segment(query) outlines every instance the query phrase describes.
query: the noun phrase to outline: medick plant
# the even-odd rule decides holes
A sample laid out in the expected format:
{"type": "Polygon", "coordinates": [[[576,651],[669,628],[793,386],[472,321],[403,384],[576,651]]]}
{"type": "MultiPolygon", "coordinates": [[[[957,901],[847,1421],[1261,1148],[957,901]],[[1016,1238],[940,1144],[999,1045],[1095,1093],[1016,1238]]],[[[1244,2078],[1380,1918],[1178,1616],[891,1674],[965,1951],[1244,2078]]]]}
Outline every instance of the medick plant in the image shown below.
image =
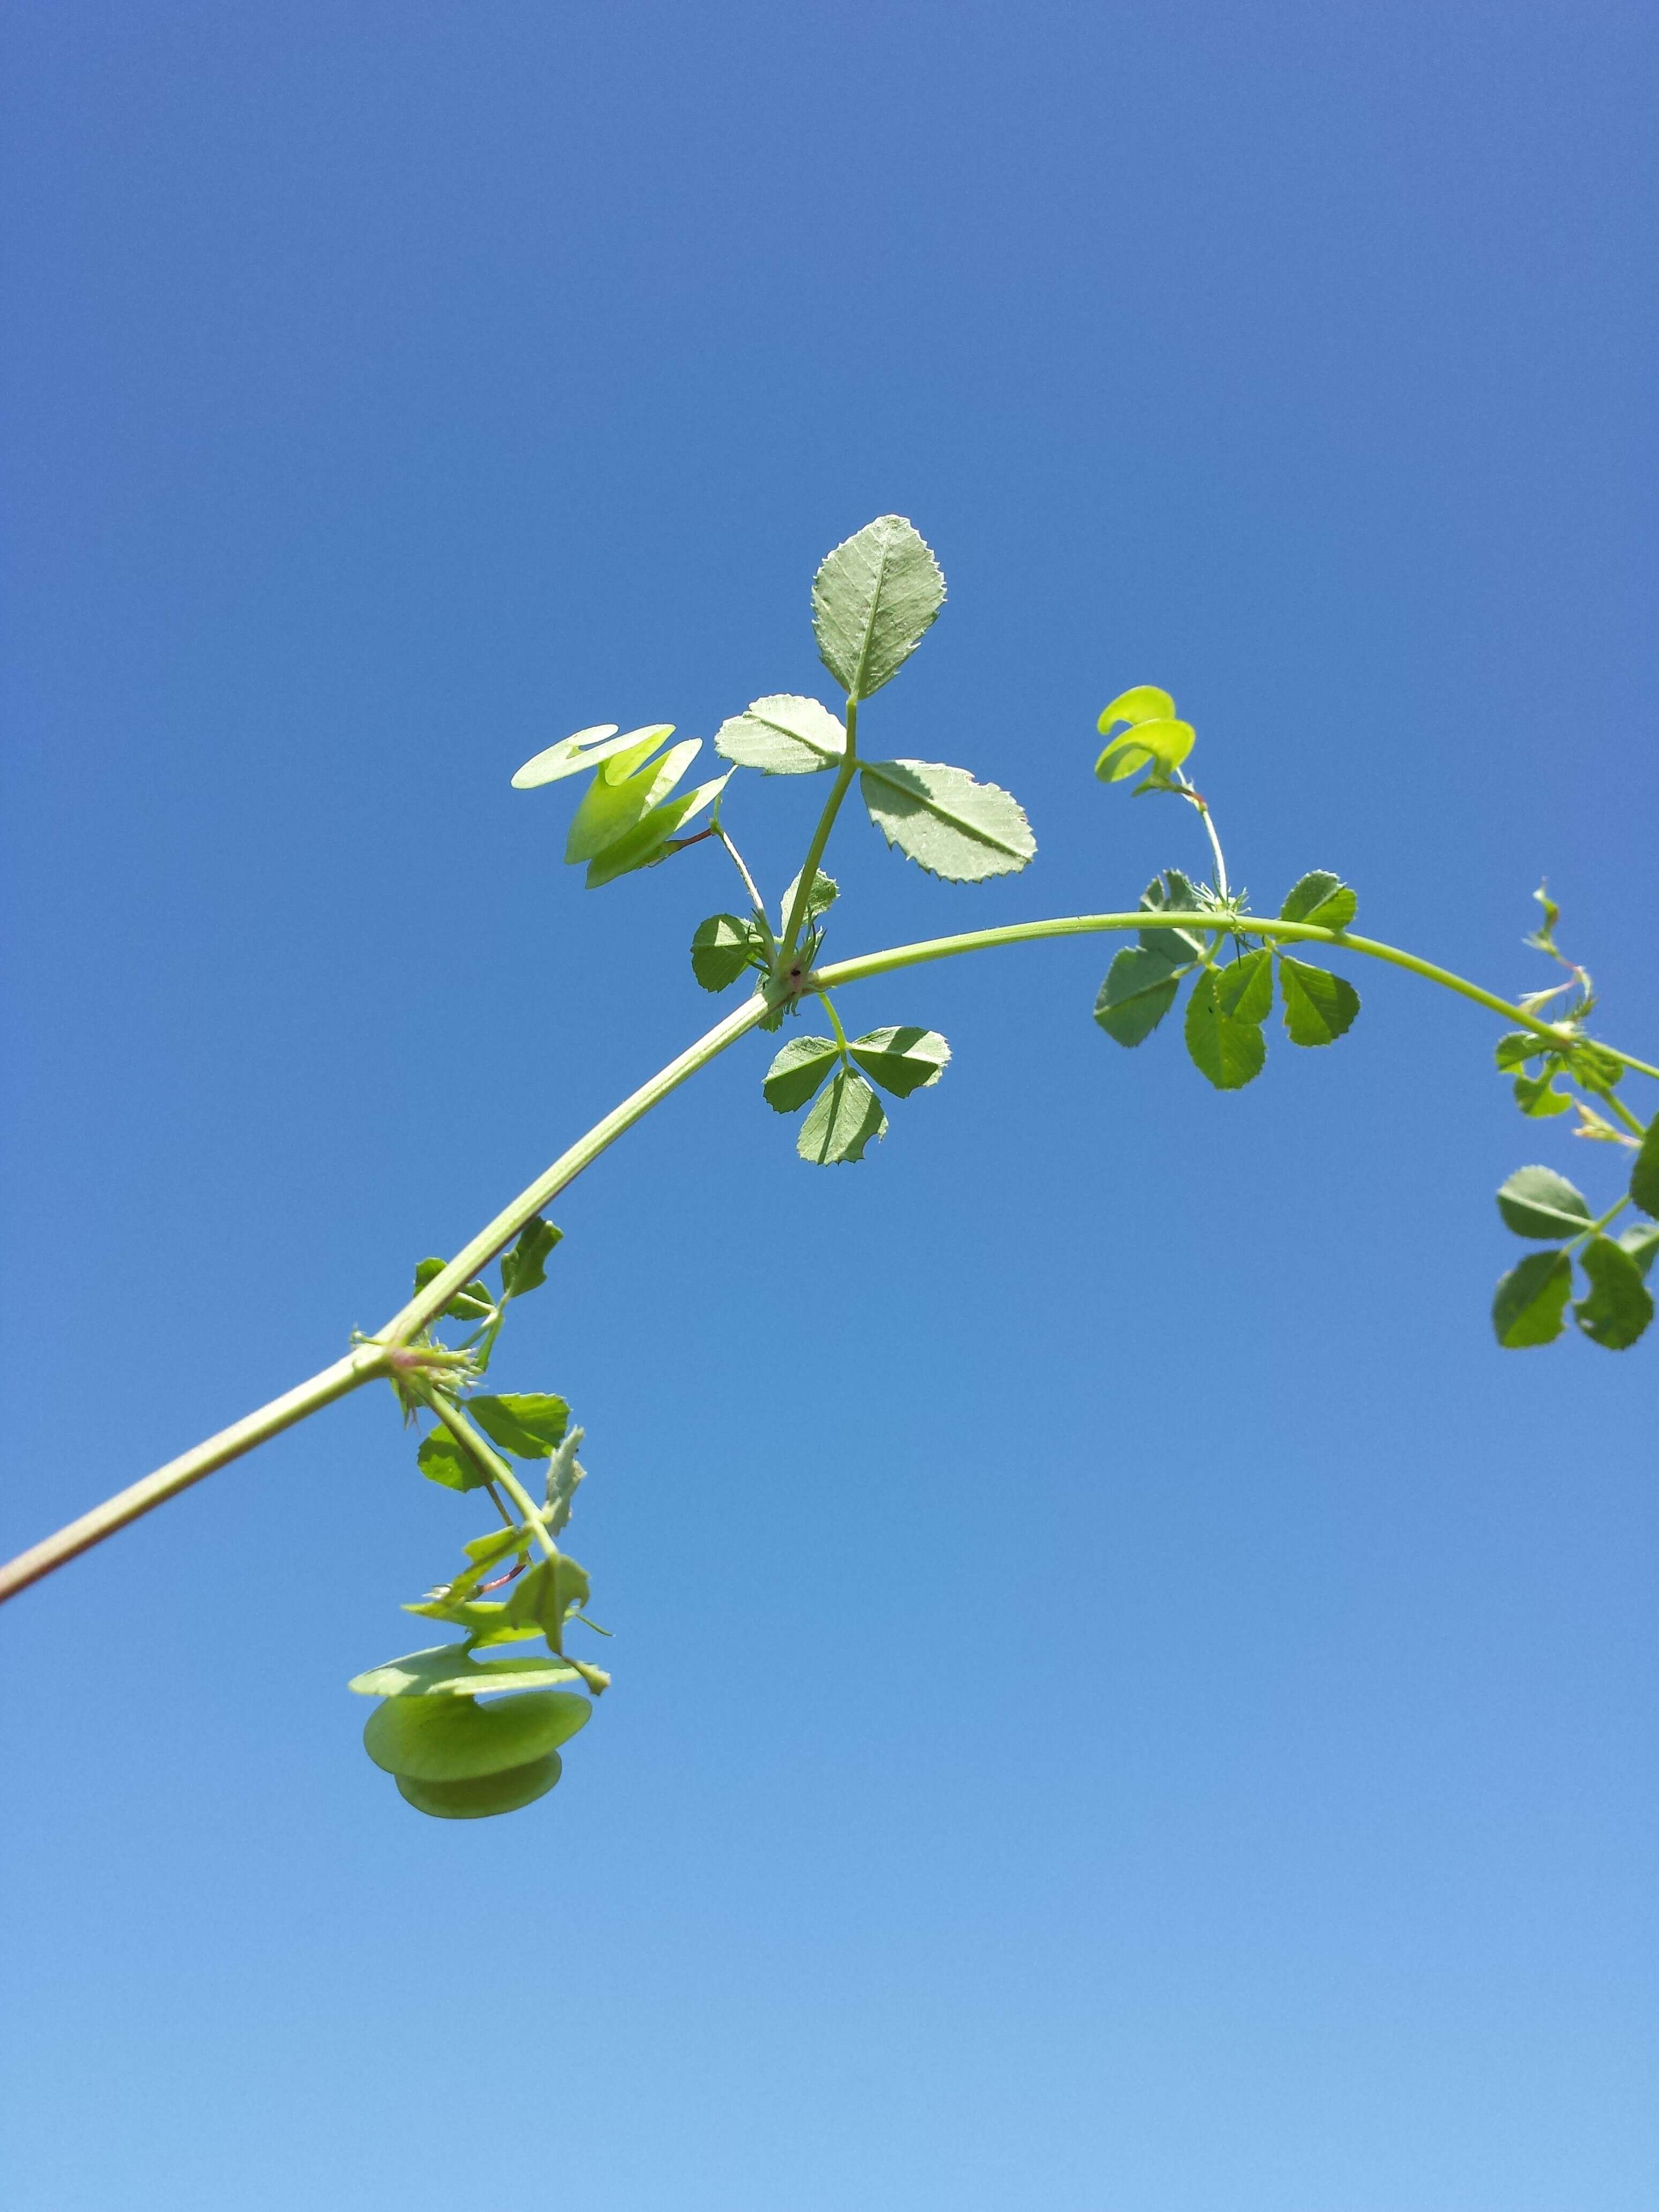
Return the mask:
{"type": "Polygon", "coordinates": [[[724,848],[743,896],[695,927],[690,955],[696,982],[713,994],[750,981],[743,1002],[580,1138],[452,1260],[422,1260],[408,1304],[331,1366],[138,1482],[0,1569],[1,1601],[268,1438],[373,1380],[388,1382],[407,1421],[428,1423],[414,1456],[421,1476],[492,1507],[496,1524],[461,1545],[465,1563],[404,1609],[454,1634],[356,1676],[349,1687],[377,1700],[363,1730],[367,1751],[417,1810],[451,1819],[503,1814],[544,1795],[561,1777],[561,1747],[587,1720],[610,1676],[593,1662],[587,1574],[561,1546],[583,1472],[566,1400],[550,1393],[494,1394],[484,1388],[496,1340],[519,1301],[539,1287],[560,1234],[543,1211],[602,1151],[682,1084],[753,1030],[778,1031],[812,1001],[830,1033],[790,1035],[762,1077],[762,1097],[777,1114],[799,1115],[796,1152],[815,1166],[857,1163],[887,1131],[889,1108],[939,1082],[951,1053],[936,1030],[901,1022],[848,1036],[834,997],[842,988],[945,958],[1051,938],[1124,933],[1093,1007],[1096,1022],[1118,1046],[1142,1045],[1186,994],[1182,1030],[1195,1066],[1218,1091],[1239,1090],[1261,1073],[1275,997],[1292,1045],[1325,1048],[1352,1028],[1361,1003],[1352,981],[1305,955],[1358,955],[1406,970],[1506,1019],[1495,1056],[1528,1118],[1575,1117],[1575,1134],[1610,1148],[1629,1176],[1599,1208],[1549,1166],[1523,1166],[1497,1193],[1502,1224],[1537,1247],[1498,1281],[1492,1324],[1504,1347],[1543,1346],[1568,1328],[1613,1351],[1632,1346],[1654,1315],[1646,1279],[1659,1243],[1659,1116],[1644,1121],[1619,1096],[1626,1073],[1659,1079],[1658,1069],[1590,1036],[1591,978],[1557,946],[1558,909],[1541,890],[1542,925],[1526,942],[1558,967],[1559,980],[1510,1002],[1415,955],[1353,933],[1357,894],[1324,869],[1304,873],[1272,917],[1253,913],[1231,880],[1211,806],[1186,773],[1195,736],[1166,691],[1145,684],[1121,692],[1100,715],[1099,780],[1177,800],[1197,814],[1207,844],[1209,878],[1166,868],[1127,911],[1046,919],[933,939],[825,963],[822,955],[838,887],[823,865],[853,784],[888,845],[937,878],[969,883],[1024,870],[1036,848],[1024,811],[1010,793],[953,766],[860,751],[860,709],[896,675],[939,615],[945,587],[934,555],[907,520],[880,517],[827,555],[812,584],[812,619],[822,660],[844,696],[839,712],[810,697],[769,694],[722,724],[713,740],[726,772],[682,792],[701,740],[671,743],[672,726],[587,728],[538,754],[512,780],[527,792],[586,775],[564,854],[596,889],[708,841],[724,848]],[[738,771],[830,779],[799,872],[770,907],[725,819],[731,779],[738,771]]]}

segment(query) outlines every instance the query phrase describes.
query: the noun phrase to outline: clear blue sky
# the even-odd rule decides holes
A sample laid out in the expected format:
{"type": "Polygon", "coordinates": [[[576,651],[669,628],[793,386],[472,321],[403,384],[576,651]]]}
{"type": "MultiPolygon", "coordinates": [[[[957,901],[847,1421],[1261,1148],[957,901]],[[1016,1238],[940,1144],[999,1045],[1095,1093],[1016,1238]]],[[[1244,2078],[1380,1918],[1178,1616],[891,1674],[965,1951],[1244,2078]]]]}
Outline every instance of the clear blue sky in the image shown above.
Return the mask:
{"type": "MultiPolygon", "coordinates": [[[[762,691],[822,689],[805,613],[817,557],[877,512],[910,514],[940,552],[952,598],[915,663],[868,711],[883,750],[954,761],[1018,793],[1042,848],[1023,878],[949,890],[848,825],[836,949],[1131,900],[1156,865],[1201,860],[1194,823],[1091,782],[1093,714],[1132,681],[1175,690],[1242,879],[1268,900],[1316,865],[1357,882],[1364,925],[1511,991],[1541,979],[1519,941],[1546,870],[1621,1042],[1655,1046],[1655,24],[1638,5],[744,5],[10,3],[3,9],[7,584],[6,1548],[22,1543],[323,1363],[710,1015],[684,959],[691,926],[730,896],[710,848],[595,895],[559,864],[568,803],[507,789],[520,759],[578,725],[664,718],[700,735],[762,691]]],[[[444,1571],[472,1517],[425,1483],[382,1395],[338,1408],[74,1567],[4,1616],[4,2124],[8,2212],[443,2212],[477,2196],[648,2212],[1650,2212],[1656,2203],[1655,1351],[1499,1355],[1485,1311],[1508,1240],[1490,1193],[1530,1158],[1612,1189],[1610,1164],[1510,1110],[1484,1016],[1376,970],[1353,1036],[1219,1097],[1166,1037],[1126,1055],[1088,1018],[1106,952],[1086,943],[913,974],[849,1000],[858,1019],[933,1024],[957,1060],[865,1167],[811,1171],[758,1097],[758,1038],[631,1137],[555,1210],[568,1237],[510,1349],[508,1383],[564,1389],[590,1431],[578,1527],[618,1683],[552,1798],[493,1824],[422,1821],[363,1759],[347,1676],[420,1640],[396,1606],[444,1571]]],[[[775,889],[798,858],[816,787],[749,780],[732,817],[775,889]]]]}

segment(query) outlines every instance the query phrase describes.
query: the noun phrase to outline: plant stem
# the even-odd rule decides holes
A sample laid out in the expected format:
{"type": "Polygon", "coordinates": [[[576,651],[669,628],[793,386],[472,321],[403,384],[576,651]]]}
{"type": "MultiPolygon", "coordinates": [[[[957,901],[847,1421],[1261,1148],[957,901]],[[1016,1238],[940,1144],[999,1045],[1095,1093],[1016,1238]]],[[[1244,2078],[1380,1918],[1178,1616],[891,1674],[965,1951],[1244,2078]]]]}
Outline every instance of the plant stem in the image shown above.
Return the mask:
{"type": "Polygon", "coordinates": [[[764,902],[737,847],[721,824],[715,823],[712,832],[721,842],[739,873],[754,909],[770,940],[771,932],[764,902]]]}
{"type": "MultiPolygon", "coordinates": [[[[769,999],[758,992],[616,1107],[499,1214],[369,1342],[359,1344],[348,1356],[126,1489],[0,1568],[0,1603],[236,1457],[398,1365],[399,1350],[421,1333],[459,1291],[609,1146],[679,1085],[752,1029],[768,1012],[769,999]]],[[[972,952],[1048,939],[1140,930],[1150,923],[1147,909],[1054,918],[921,941],[858,957],[812,972],[805,988],[819,993],[903,969],[972,952]]],[[[1313,925],[1244,916],[1233,926],[1242,933],[1277,940],[1322,943],[1386,962],[1453,992],[1557,1045],[1572,1041],[1540,1018],[1436,964],[1379,941],[1313,925]]],[[[1155,927],[1214,932],[1213,914],[1158,909],[1155,927]]],[[[833,793],[813,842],[795,905],[801,906],[840,799],[833,793]]],[[[1604,1044],[1598,1048],[1631,1070],[1659,1081],[1659,1068],[1604,1044]]],[[[1633,1132],[1643,1127],[1619,1101],[1608,1100],[1633,1132]]],[[[519,1503],[523,1492],[508,1469],[500,1478],[519,1503]]],[[[849,763],[836,781],[841,796],[854,771],[849,763]]]]}
{"type": "Polygon", "coordinates": [[[492,1482],[505,1487],[548,1559],[557,1556],[556,1548],[540,1518],[539,1512],[511,1468],[460,1411],[435,1393],[422,1393],[429,1409],[479,1466],[489,1468],[492,1482]]]}
{"type": "Polygon", "coordinates": [[[1627,1132],[1639,1141],[1647,1134],[1646,1127],[1616,1096],[1611,1090],[1593,1086],[1593,1095],[1599,1097],[1623,1123],[1627,1132]]]}
{"type": "Polygon", "coordinates": [[[819,994],[834,1031],[843,1066],[852,1073],[848,1043],[842,1025],[827,989],[819,994]]]}
{"type": "Polygon", "coordinates": [[[838,811],[856,772],[857,701],[848,697],[846,712],[847,746],[799,877],[795,894],[783,931],[783,960],[792,959],[799,945],[801,929],[808,911],[811,890],[838,811]]]}
{"type": "Polygon", "coordinates": [[[1195,808],[1201,818],[1211,846],[1217,872],[1215,890],[1224,900],[1229,896],[1229,885],[1224,859],[1212,814],[1202,795],[1177,768],[1173,777],[1176,787],[1195,808]]]}

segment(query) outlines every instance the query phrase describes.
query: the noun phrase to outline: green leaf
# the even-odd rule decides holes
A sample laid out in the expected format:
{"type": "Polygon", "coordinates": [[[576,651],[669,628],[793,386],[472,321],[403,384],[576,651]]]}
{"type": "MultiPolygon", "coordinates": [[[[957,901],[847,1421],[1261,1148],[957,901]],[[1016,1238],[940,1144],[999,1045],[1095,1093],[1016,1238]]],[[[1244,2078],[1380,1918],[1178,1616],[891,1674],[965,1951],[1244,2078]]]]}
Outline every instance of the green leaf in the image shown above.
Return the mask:
{"type": "Polygon", "coordinates": [[[545,1262],[563,1236],[557,1227],[538,1216],[527,1224],[501,1261],[503,1300],[521,1297],[539,1286],[545,1281],[545,1262]]]}
{"type": "Polygon", "coordinates": [[[646,726],[618,735],[616,725],[604,725],[580,731],[538,753],[520,769],[511,779],[514,788],[533,788],[591,769],[629,750],[642,754],[672,733],[672,725],[646,726]]]}
{"type": "Polygon", "coordinates": [[[597,889],[629,872],[653,865],[663,857],[670,839],[722,792],[732,771],[653,807],[633,829],[588,863],[584,886],[597,889]]]}
{"type": "Polygon", "coordinates": [[[873,1091],[861,1077],[841,1071],[817,1100],[799,1132],[797,1151],[805,1160],[819,1164],[848,1164],[861,1159],[867,1144],[885,1135],[887,1119],[873,1091]]]}
{"type": "Polygon", "coordinates": [[[550,1534],[557,1535],[568,1523],[576,1489],[586,1478],[585,1471],[575,1460],[575,1452],[583,1440],[585,1431],[579,1426],[570,1430],[548,1464],[545,1488],[545,1504],[542,1517],[550,1534]]]}
{"type": "Polygon", "coordinates": [[[1626,1349],[1639,1339],[1654,1316],[1654,1301],[1644,1281],[1644,1270],[1624,1244],[1598,1235],[1580,1252],[1580,1262],[1592,1285],[1588,1297],[1575,1303],[1574,1311],[1579,1328],[1591,1340],[1608,1349],[1626,1349]]]}
{"type": "Polygon", "coordinates": [[[1565,1328],[1565,1311],[1572,1281],[1571,1261],[1564,1251],[1548,1251],[1529,1255],[1498,1281],[1492,1309],[1492,1322],[1498,1343],[1505,1348],[1530,1348],[1554,1341],[1565,1328]]]}
{"type": "Polygon", "coordinates": [[[690,958],[696,981],[706,990],[718,993],[728,988],[750,964],[761,945],[754,923],[729,914],[710,915],[697,926],[691,942],[690,958]]]}
{"type": "Polygon", "coordinates": [[[1146,767],[1153,767],[1166,777],[1189,755],[1196,738],[1193,726],[1186,722],[1170,718],[1142,721],[1118,736],[1103,750],[1097,761],[1095,773],[1102,781],[1113,782],[1127,780],[1146,767]]]}
{"type": "Polygon", "coordinates": [[[562,1771],[561,1756],[555,1751],[523,1765],[492,1774],[455,1782],[429,1782],[401,1773],[394,1777],[398,1792],[415,1809],[431,1816],[449,1819],[475,1819],[497,1815],[519,1809],[548,1793],[559,1781],[562,1771]]]}
{"type": "MultiPolygon", "coordinates": [[[[815,873],[814,882],[806,903],[805,919],[808,924],[815,922],[827,911],[839,895],[838,883],[819,869],[815,873]]],[[[785,892],[780,907],[781,927],[786,930],[799,883],[799,871],[785,892]]]]}
{"type": "Polygon", "coordinates": [[[568,1420],[568,1407],[564,1399],[546,1393],[475,1396],[467,1401],[466,1411],[495,1444],[514,1456],[541,1460],[552,1453],[563,1437],[568,1420]]]}
{"type": "Polygon", "coordinates": [[[1243,955],[1224,967],[1217,965],[1210,971],[1215,977],[1219,1001],[1224,1012],[1237,1020],[1260,1025],[1272,1010],[1273,988],[1273,954],[1265,948],[1243,955]]]}
{"type": "Polygon", "coordinates": [[[951,881],[972,882],[1024,869],[1036,852],[1036,841],[1022,808],[1009,793],[996,785],[978,783],[963,770],[943,764],[908,760],[864,763],[860,784],[870,816],[889,842],[930,872],[951,881]]]}
{"type": "Polygon", "coordinates": [[[1630,1186],[1630,1195],[1633,1203],[1650,1216],[1659,1217],[1659,1113],[1649,1125],[1633,1164],[1630,1186]]]}
{"type": "Polygon", "coordinates": [[[568,830],[564,857],[569,865],[593,860],[635,830],[645,816],[672,791],[684,771],[701,750],[702,740],[690,738],[653,758],[659,732],[653,729],[635,745],[617,753],[599,769],[580,803],[568,830]]]}
{"type": "MultiPolygon", "coordinates": [[[[1181,978],[1189,970],[1190,962],[1174,963],[1164,951],[1139,945],[1123,949],[1115,956],[1097,1000],[1093,1018],[1110,1036],[1125,1047],[1138,1046],[1154,1030],[1175,1000],[1181,978]]],[[[1173,938],[1177,933],[1167,932],[1161,934],[1173,938]]]]}
{"type": "Polygon", "coordinates": [[[838,765],[846,750],[846,731],[841,719],[815,699],[791,695],[772,695],[752,702],[743,713],[723,722],[714,736],[715,750],[733,763],[773,775],[813,773],[838,765]]]}
{"type": "MultiPolygon", "coordinates": [[[[495,1310],[495,1302],[489,1289],[482,1280],[476,1279],[464,1285],[442,1310],[441,1317],[471,1322],[486,1319],[495,1310]]],[[[429,1257],[418,1263],[414,1274],[414,1285],[416,1295],[440,1275],[449,1263],[442,1259],[429,1257]]]]}
{"type": "Polygon", "coordinates": [[[945,599],[945,580],[932,550],[907,520],[890,514],[872,522],[825,556],[811,586],[813,625],[822,659],[845,691],[855,700],[866,699],[890,680],[929,629],[945,599]]]}
{"type": "Polygon", "coordinates": [[[1351,1028],[1361,1006],[1357,990],[1345,978],[1280,954],[1279,970],[1284,999],[1284,1023],[1292,1042],[1308,1048],[1327,1045],[1351,1028]]]}
{"type": "MultiPolygon", "coordinates": [[[[1162,908],[1188,912],[1202,910],[1207,903],[1200,890],[1182,871],[1171,868],[1152,879],[1140,896],[1139,907],[1155,912],[1162,908]]],[[[1139,943],[1143,949],[1160,954],[1172,969],[1189,964],[1204,954],[1206,939],[1189,930],[1144,928],[1139,933],[1139,943]]]]}
{"type": "Polygon", "coordinates": [[[1528,1166],[1514,1172],[1497,1192],[1497,1205],[1505,1224],[1516,1236],[1552,1240],[1580,1233],[1589,1225],[1591,1217],[1589,1203],[1570,1182],[1546,1166],[1528,1166]]]}
{"type": "Polygon", "coordinates": [[[550,1656],[478,1662],[471,1658],[465,1645],[452,1643],[409,1654],[356,1676],[346,1686],[356,1693],[386,1698],[412,1695],[471,1698],[509,1690],[538,1689],[576,1678],[576,1671],[568,1662],[550,1656]]]}
{"type": "Polygon", "coordinates": [[[1529,1031],[1508,1032],[1498,1041],[1494,1054],[1495,1064],[1499,1071],[1507,1073],[1520,1069],[1528,1061],[1540,1056],[1546,1049],[1544,1041],[1529,1031]]]}
{"type": "Polygon", "coordinates": [[[1573,1102],[1569,1095],[1555,1087],[1554,1077],[1560,1063],[1552,1056],[1537,1075],[1516,1074],[1512,1085],[1515,1100],[1522,1113],[1535,1118],[1552,1117],[1568,1111],[1573,1102]]]}
{"type": "Polygon", "coordinates": [[[588,1699],[568,1692],[542,1690],[485,1705],[466,1697],[410,1695],[391,1698],[369,1714],[362,1736],[370,1759],[385,1771],[427,1782],[459,1781],[502,1771],[545,1756],[576,1734],[592,1715],[588,1699]]]}
{"type": "Polygon", "coordinates": [[[1625,1230],[1617,1239],[1620,1245],[1632,1258],[1644,1280],[1650,1271],[1656,1255],[1659,1253],[1659,1223],[1644,1223],[1625,1230]]]}
{"type": "Polygon", "coordinates": [[[533,1621],[538,1625],[553,1650],[562,1653],[563,1628],[571,1613],[585,1603],[591,1592],[589,1577],[577,1561],[562,1553],[535,1566],[519,1582],[507,1605],[507,1620],[514,1622],[533,1621]]]}
{"type": "Polygon", "coordinates": [[[465,1452],[448,1430],[440,1427],[423,1440],[417,1452],[417,1465],[426,1478],[456,1492],[465,1492],[483,1486],[489,1479],[487,1470],[465,1452]]]}
{"type": "Polygon", "coordinates": [[[888,1027],[872,1031],[851,1042],[850,1055],[877,1085],[902,1098],[937,1083],[951,1057],[950,1048],[942,1035],[915,1027],[888,1027]]]}
{"type": "Polygon", "coordinates": [[[1353,920],[1357,912],[1357,893],[1342,883],[1340,878],[1328,871],[1314,871],[1304,875],[1293,887],[1281,907],[1280,919],[1334,929],[1345,929],[1353,920]]]}
{"type": "Polygon", "coordinates": [[[838,1048],[833,1040],[815,1036],[800,1036],[786,1044],[775,1056],[763,1081],[763,1096],[775,1110],[782,1113],[796,1111],[813,1097],[840,1058],[838,1048]]]}
{"type": "Polygon", "coordinates": [[[1216,1087],[1227,1091],[1242,1088],[1259,1074],[1265,1062],[1266,1047],[1261,1023],[1271,1001],[1271,965],[1258,972],[1251,967],[1254,962],[1269,963],[1269,955],[1261,951],[1233,968],[1218,972],[1213,965],[1200,971],[1188,1000],[1184,1026],[1186,1045],[1195,1065],[1216,1087]],[[1267,1005],[1262,1005],[1261,974],[1265,973],[1267,1005]]]}

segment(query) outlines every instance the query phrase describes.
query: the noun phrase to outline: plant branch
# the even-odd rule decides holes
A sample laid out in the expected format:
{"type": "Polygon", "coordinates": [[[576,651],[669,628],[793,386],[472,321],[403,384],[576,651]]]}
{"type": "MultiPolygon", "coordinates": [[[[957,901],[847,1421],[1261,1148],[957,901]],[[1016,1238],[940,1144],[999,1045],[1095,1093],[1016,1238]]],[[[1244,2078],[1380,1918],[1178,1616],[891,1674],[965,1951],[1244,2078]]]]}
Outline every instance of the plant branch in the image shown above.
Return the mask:
{"type": "Polygon", "coordinates": [[[783,934],[783,960],[792,959],[799,944],[800,932],[809,909],[811,891],[836,818],[856,771],[857,702],[849,696],[846,712],[847,744],[845,752],[802,866],[783,934]]]}

